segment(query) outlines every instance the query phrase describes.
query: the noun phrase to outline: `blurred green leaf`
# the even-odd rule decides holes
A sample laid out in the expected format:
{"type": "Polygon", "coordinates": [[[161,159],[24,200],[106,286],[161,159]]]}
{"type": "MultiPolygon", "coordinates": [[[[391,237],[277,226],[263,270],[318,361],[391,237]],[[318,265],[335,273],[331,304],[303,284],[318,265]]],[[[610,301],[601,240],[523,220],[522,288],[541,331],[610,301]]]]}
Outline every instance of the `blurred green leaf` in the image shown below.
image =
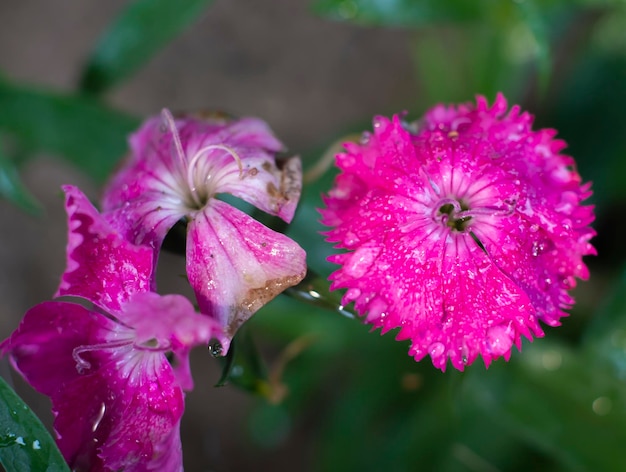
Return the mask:
{"type": "Polygon", "coordinates": [[[41,471],[50,472],[69,472],[69,468],[55,444],[53,439],[40,421],[11,388],[7,384],[4,379],[0,378],[0,461],[7,472],[41,471]]]}
{"type": "Polygon", "coordinates": [[[91,99],[23,87],[0,81],[0,128],[17,137],[26,147],[61,156],[98,181],[103,182],[127,151],[126,136],[138,126],[138,120],[120,112],[110,109],[91,99]]]}
{"type": "Polygon", "coordinates": [[[16,168],[4,153],[0,146],[0,195],[18,206],[29,213],[36,215],[41,212],[41,207],[39,203],[35,198],[22,183],[16,168]]]}
{"type": "Polygon", "coordinates": [[[100,93],[127,77],[152,57],[163,46],[186,28],[213,0],[135,0],[126,7],[104,33],[92,55],[89,59],[80,84],[81,90],[92,93],[100,93]]]}
{"type": "Polygon", "coordinates": [[[626,129],[626,121],[623,110],[626,106],[626,57],[601,57],[588,50],[556,88],[553,97],[553,114],[541,118],[550,126],[559,130],[559,136],[566,140],[568,144],[567,152],[576,158],[579,171],[585,181],[593,181],[593,202],[606,206],[611,200],[619,202],[626,198],[626,186],[623,181],[626,174],[626,141],[623,136],[622,130],[626,129]]]}
{"type": "Polygon", "coordinates": [[[481,409],[483,413],[504,426],[511,432],[557,460],[566,468],[573,471],[626,470],[626,456],[623,452],[623,445],[626,440],[626,393],[622,385],[605,369],[598,369],[596,364],[560,345],[548,343],[544,340],[536,340],[533,346],[526,346],[523,354],[517,356],[508,364],[495,364],[487,372],[473,368],[463,384],[464,401],[481,409]]]}
{"type": "Polygon", "coordinates": [[[540,8],[540,4],[536,1],[522,1],[520,2],[514,2],[519,9],[520,16],[524,24],[532,34],[533,46],[532,54],[537,61],[538,67],[539,87],[543,94],[546,90],[549,83],[552,64],[550,48],[550,40],[548,32],[549,28],[548,16],[540,8]]]}
{"type": "Polygon", "coordinates": [[[626,380],[626,270],[623,270],[621,275],[605,302],[595,314],[592,322],[586,331],[583,343],[586,352],[595,358],[601,365],[607,363],[613,367],[618,377],[622,380],[626,380]]]}
{"type": "Polygon", "coordinates": [[[216,385],[218,387],[230,384],[249,392],[264,396],[269,396],[269,387],[267,371],[262,358],[251,336],[248,326],[243,326],[238,331],[235,337],[232,341],[228,352],[226,356],[217,358],[221,363],[223,370],[221,377],[216,385]]]}
{"type": "Polygon", "coordinates": [[[458,0],[423,0],[419,1],[411,0],[318,0],[313,3],[313,8],[316,13],[338,20],[349,20],[368,25],[409,26],[422,26],[433,22],[470,20],[479,18],[485,4],[492,3],[485,0],[472,1],[458,0]]]}
{"type": "Polygon", "coordinates": [[[330,282],[325,278],[321,277],[309,269],[306,276],[300,283],[295,286],[288,288],[283,294],[320,308],[326,309],[350,318],[354,318],[356,314],[352,307],[344,307],[341,301],[342,297],[341,292],[330,292],[329,288],[330,282]]]}

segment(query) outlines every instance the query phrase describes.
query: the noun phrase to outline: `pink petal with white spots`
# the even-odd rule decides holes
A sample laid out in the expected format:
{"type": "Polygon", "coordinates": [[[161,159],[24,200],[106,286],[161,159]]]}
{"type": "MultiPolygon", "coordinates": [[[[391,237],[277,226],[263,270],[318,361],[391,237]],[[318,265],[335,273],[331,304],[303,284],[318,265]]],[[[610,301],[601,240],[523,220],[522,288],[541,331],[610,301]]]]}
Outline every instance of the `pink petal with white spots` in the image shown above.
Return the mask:
{"type": "Polygon", "coordinates": [[[410,353],[418,360],[429,354],[435,366],[443,370],[449,358],[453,366],[461,370],[480,355],[487,366],[499,356],[508,359],[512,345],[520,347],[521,337],[543,336],[538,320],[555,327],[574,301],[567,292],[577,284],[575,279],[589,276],[581,257],[596,253],[588,240],[596,233],[588,226],[593,220],[593,208],[580,203],[591,195],[589,184],[582,185],[571,157],[560,154],[565,143],[554,139],[554,130],[531,131],[532,117],[515,106],[508,112],[505,98],[499,95],[491,108],[481,96],[476,105],[466,104],[455,107],[436,106],[413,129],[398,119],[374,118],[374,132],[360,144],[346,144],[347,152],[336,156],[341,173],[324,201],[327,208],[320,210],[323,223],[333,227],[326,234],[328,240],[349,251],[330,258],[342,267],[331,275],[332,289],[345,288],[344,304],[354,301],[356,310],[365,316],[365,321],[386,331],[399,327],[398,339],[411,339],[410,353]]]}

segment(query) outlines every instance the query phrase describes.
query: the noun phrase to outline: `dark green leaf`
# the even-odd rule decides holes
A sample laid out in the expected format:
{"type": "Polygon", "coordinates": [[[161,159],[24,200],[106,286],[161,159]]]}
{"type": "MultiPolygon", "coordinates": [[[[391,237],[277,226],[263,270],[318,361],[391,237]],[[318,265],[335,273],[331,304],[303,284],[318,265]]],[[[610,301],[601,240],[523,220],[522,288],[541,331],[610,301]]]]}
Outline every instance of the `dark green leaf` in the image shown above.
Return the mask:
{"type": "Polygon", "coordinates": [[[525,347],[524,352],[509,363],[496,363],[487,371],[475,368],[471,369],[464,385],[465,401],[478,407],[495,421],[507,427],[509,431],[557,460],[566,468],[573,471],[626,470],[626,456],[623,452],[623,445],[626,440],[626,393],[622,385],[606,369],[602,369],[563,346],[548,343],[544,340],[536,340],[534,345],[525,347]]]}
{"type": "Polygon", "coordinates": [[[451,0],[445,1],[437,0],[318,0],[313,5],[314,11],[321,15],[340,20],[351,20],[359,23],[372,25],[411,26],[422,26],[434,22],[471,20],[479,18],[485,4],[490,3],[484,0],[480,1],[451,0]]]}
{"type": "Polygon", "coordinates": [[[264,396],[269,395],[269,388],[267,372],[261,356],[248,330],[247,326],[243,326],[232,341],[227,355],[223,357],[218,357],[223,369],[221,377],[215,386],[223,386],[227,384],[231,384],[246,391],[264,396]]]}
{"type": "Polygon", "coordinates": [[[126,139],[128,134],[138,126],[138,120],[120,112],[107,108],[95,100],[69,95],[46,92],[14,85],[0,80],[0,128],[16,136],[27,147],[58,155],[63,157],[98,181],[103,181],[127,151],[126,139]]]}
{"type": "Polygon", "coordinates": [[[213,0],[136,0],[126,7],[103,35],[88,63],[81,81],[81,89],[91,93],[98,93],[104,91],[131,74],[154,55],[159,49],[181,32],[200,15],[203,10],[213,0]]]}
{"type": "Polygon", "coordinates": [[[330,292],[329,287],[330,282],[325,278],[321,277],[309,269],[305,278],[298,285],[288,288],[284,293],[286,295],[315,306],[336,312],[344,316],[351,318],[355,317],[356,314],[352,308],[344,307],[341,301],[342,297],[339,292],[330,292]]]}
{"type": "Polygon", "coordinates": [[[0,195],[12,202],[24,210],[32,214],[39,214],[42,208],[35,198],[26,188],[21,181],[16,168],[3,153],[0,147],[0,195]]]}
{"type": "Polygon", "coordinates": [[[4,379],[0,378],[0,461],[7,472],[39,471],[44,472],[69,472],[69,469],[49,433],[33,413],[6,383],[4,379]]]}
{"type": "Polygon", "coordinates": [[[614,368],[617,375],[621,380],[626,380],[626,269],[613,289],[612,293],[601,308],[595,315],[594,320],[586,331],[584,345],[588,353],[598,360],[600,364],[609,363],[614,368]]]}
{"type": "Polygon", "coordinates": [[[538,65],[538,72],[540,91],[545,92],[549,82],[552,64],[548,31],[549,27],[547,16],[540,9],[540,5],[535,1],[525,1],[521,2],[515,2],[519,9],[520,15],[525,25],[532,34],[536,50],[533,52],[538,65]]]}

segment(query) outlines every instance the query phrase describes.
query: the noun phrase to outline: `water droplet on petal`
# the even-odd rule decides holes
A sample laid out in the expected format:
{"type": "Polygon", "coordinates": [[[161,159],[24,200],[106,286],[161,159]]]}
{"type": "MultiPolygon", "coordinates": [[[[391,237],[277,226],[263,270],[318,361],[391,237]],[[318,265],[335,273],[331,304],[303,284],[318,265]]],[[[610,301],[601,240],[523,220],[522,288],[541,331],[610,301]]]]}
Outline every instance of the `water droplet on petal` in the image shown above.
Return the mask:
{"type": "Polygon", "coordinates": [[[363,277],[368,271],[374,262],[380,251],[380,248],[370,247],[361,247],[354,252],[349,260],[344,267],[344,269],[349,276],[357,278],[363,277]]]}
{"type": "Polygon", "coordinates": [[[106,405],[103,403],[101,403],[101,406],[96,417],[93,422],[92,427],[92,432],[95,432],[98,428],[105,414],[106,410],[106,405]]]}
{"type": "Polygon", "coordinates": [[[217,357],[221,355],[223,348],[220,342],[219,341],[215,341],[211,343],[210,343],[208,347],[210,353],[213,357],[217,357]]]}
{"type": "Polygon", "coordinates": [[[368,312],[366,320],[368,322],[372,322],[378,319],[383,318],[386,316],[385,310],[387,310],[388,306],[384,301],[378,298],[371,302],[368,308],[368,312]]]}
{"type": "Polygon", "coordinates": [[[357,288],[352,288],[348,289],[344,297],[345,303],[348,303],[355,300],[360,297],[361,293],[361,290],[357,288]]]}
{"type": "Polygon", "coordinates": [[[513,340],[511,336],[512,332],[511,327],[503,325],[499,325],[491,328],[487,331],[487,348],[493,356],[501,356],[509,352],[513,344],[513,340]]]}
{"type": "Polygon", "coordinates": [[[430,355],[433,359],[440,357],[444,353],[445,349],[445,345],[439,342],[434,342],[436,343],[432,343],[428,348],[428,351],[430,355]]]}

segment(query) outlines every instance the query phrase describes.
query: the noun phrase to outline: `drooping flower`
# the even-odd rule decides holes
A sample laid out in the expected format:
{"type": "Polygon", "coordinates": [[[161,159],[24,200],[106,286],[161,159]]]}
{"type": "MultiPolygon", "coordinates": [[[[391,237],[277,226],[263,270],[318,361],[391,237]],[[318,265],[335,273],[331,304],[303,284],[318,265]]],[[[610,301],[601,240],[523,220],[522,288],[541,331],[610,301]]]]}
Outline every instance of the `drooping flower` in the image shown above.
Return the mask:
{"type": "Polygon", "coordinates": [[[151,246],[157,254],[168,231],[183,217],[187,224],[186,262],[188,279],[195,292],[201,312],[214,318],[223,326],[228,338],[232,338],[238,327],[263,305],[285,289],[298,283],[306,272],[305,253],[294,241],[269,229],[245,213],[217,198],[217,194],[231,194],[287,222],[291,222],[301,191],[301,166],[298,158],[288,159],[279,169],[274,156],[283,148],[265,123],[258,119],[246,118],[234,121],[214,116],[174,118],[164,109],[162,116],[149,119],[130,139],[131,155],[126,164],[108,185],[103,200],[103,207],[109,221],[134,243],[151,246]]]}
{"type": "Polygon", "coordinates": [[[362,144],[346,143],[346,151],[335,158],[341,172],[325,200],[326,208],[321,211],[323,223],[334,228],[327,232],[327,240],[348,251],[330,258],[342,267],[331,275],[332,289],[346,289],[344,304],[354,301],[356,310],[383,332],[400,327],[397,338],[411,340],[410,354],[418,361],[429,354],[435,366],[445,371],[448,357],[454,367],[461,370],[481,354],[486,366],[502,355],[508,360],[513,345],[521,348],[521,337],[544,336],[538,320],[555,327],[574,302],[568,291],[576,285],[576,278],[586,279],[589,274],[581,256],[596,253],[589,241],[595,233],[588,225],[594,220],[593,207],[580,204],[591,195],[590,184],[582,184],[571,157],[561,154],[565,144],[552,129],[531,130],[532,116],[514,105],[508,113],[506,99],[500,94],[490,108],[483,97],[478,97],[476,105],[436,106],[414,125],[404,124],[398,115],[391,120],[378,116],[374,121],[374,133],[365,135],[362,144]]]}
{"type": "Polygon", "coordinates": [[[182,471],[182,457],[179,426],[184,407],[183,390],[193,386],[189,368],[189,350],[195,345],[208,343],[211,338],[222,336],[215,320],[196,313],[188,299],[178,295],[160,296],[150,290],[153,267],[152,249],[132,245],[115,232],[78,189],[69,186],[65,189],[69,228],[67,266],[57,296],[77,297],[93,304],[93,309],[71,301],[54,301],[41,303],[28,311],[17,330],[0,345],[0,351],[9,355],[13,365],[35,389],[51,398],[55,417],[54,425],[60,449],[72,470],[107,471],[182,471]]]}

